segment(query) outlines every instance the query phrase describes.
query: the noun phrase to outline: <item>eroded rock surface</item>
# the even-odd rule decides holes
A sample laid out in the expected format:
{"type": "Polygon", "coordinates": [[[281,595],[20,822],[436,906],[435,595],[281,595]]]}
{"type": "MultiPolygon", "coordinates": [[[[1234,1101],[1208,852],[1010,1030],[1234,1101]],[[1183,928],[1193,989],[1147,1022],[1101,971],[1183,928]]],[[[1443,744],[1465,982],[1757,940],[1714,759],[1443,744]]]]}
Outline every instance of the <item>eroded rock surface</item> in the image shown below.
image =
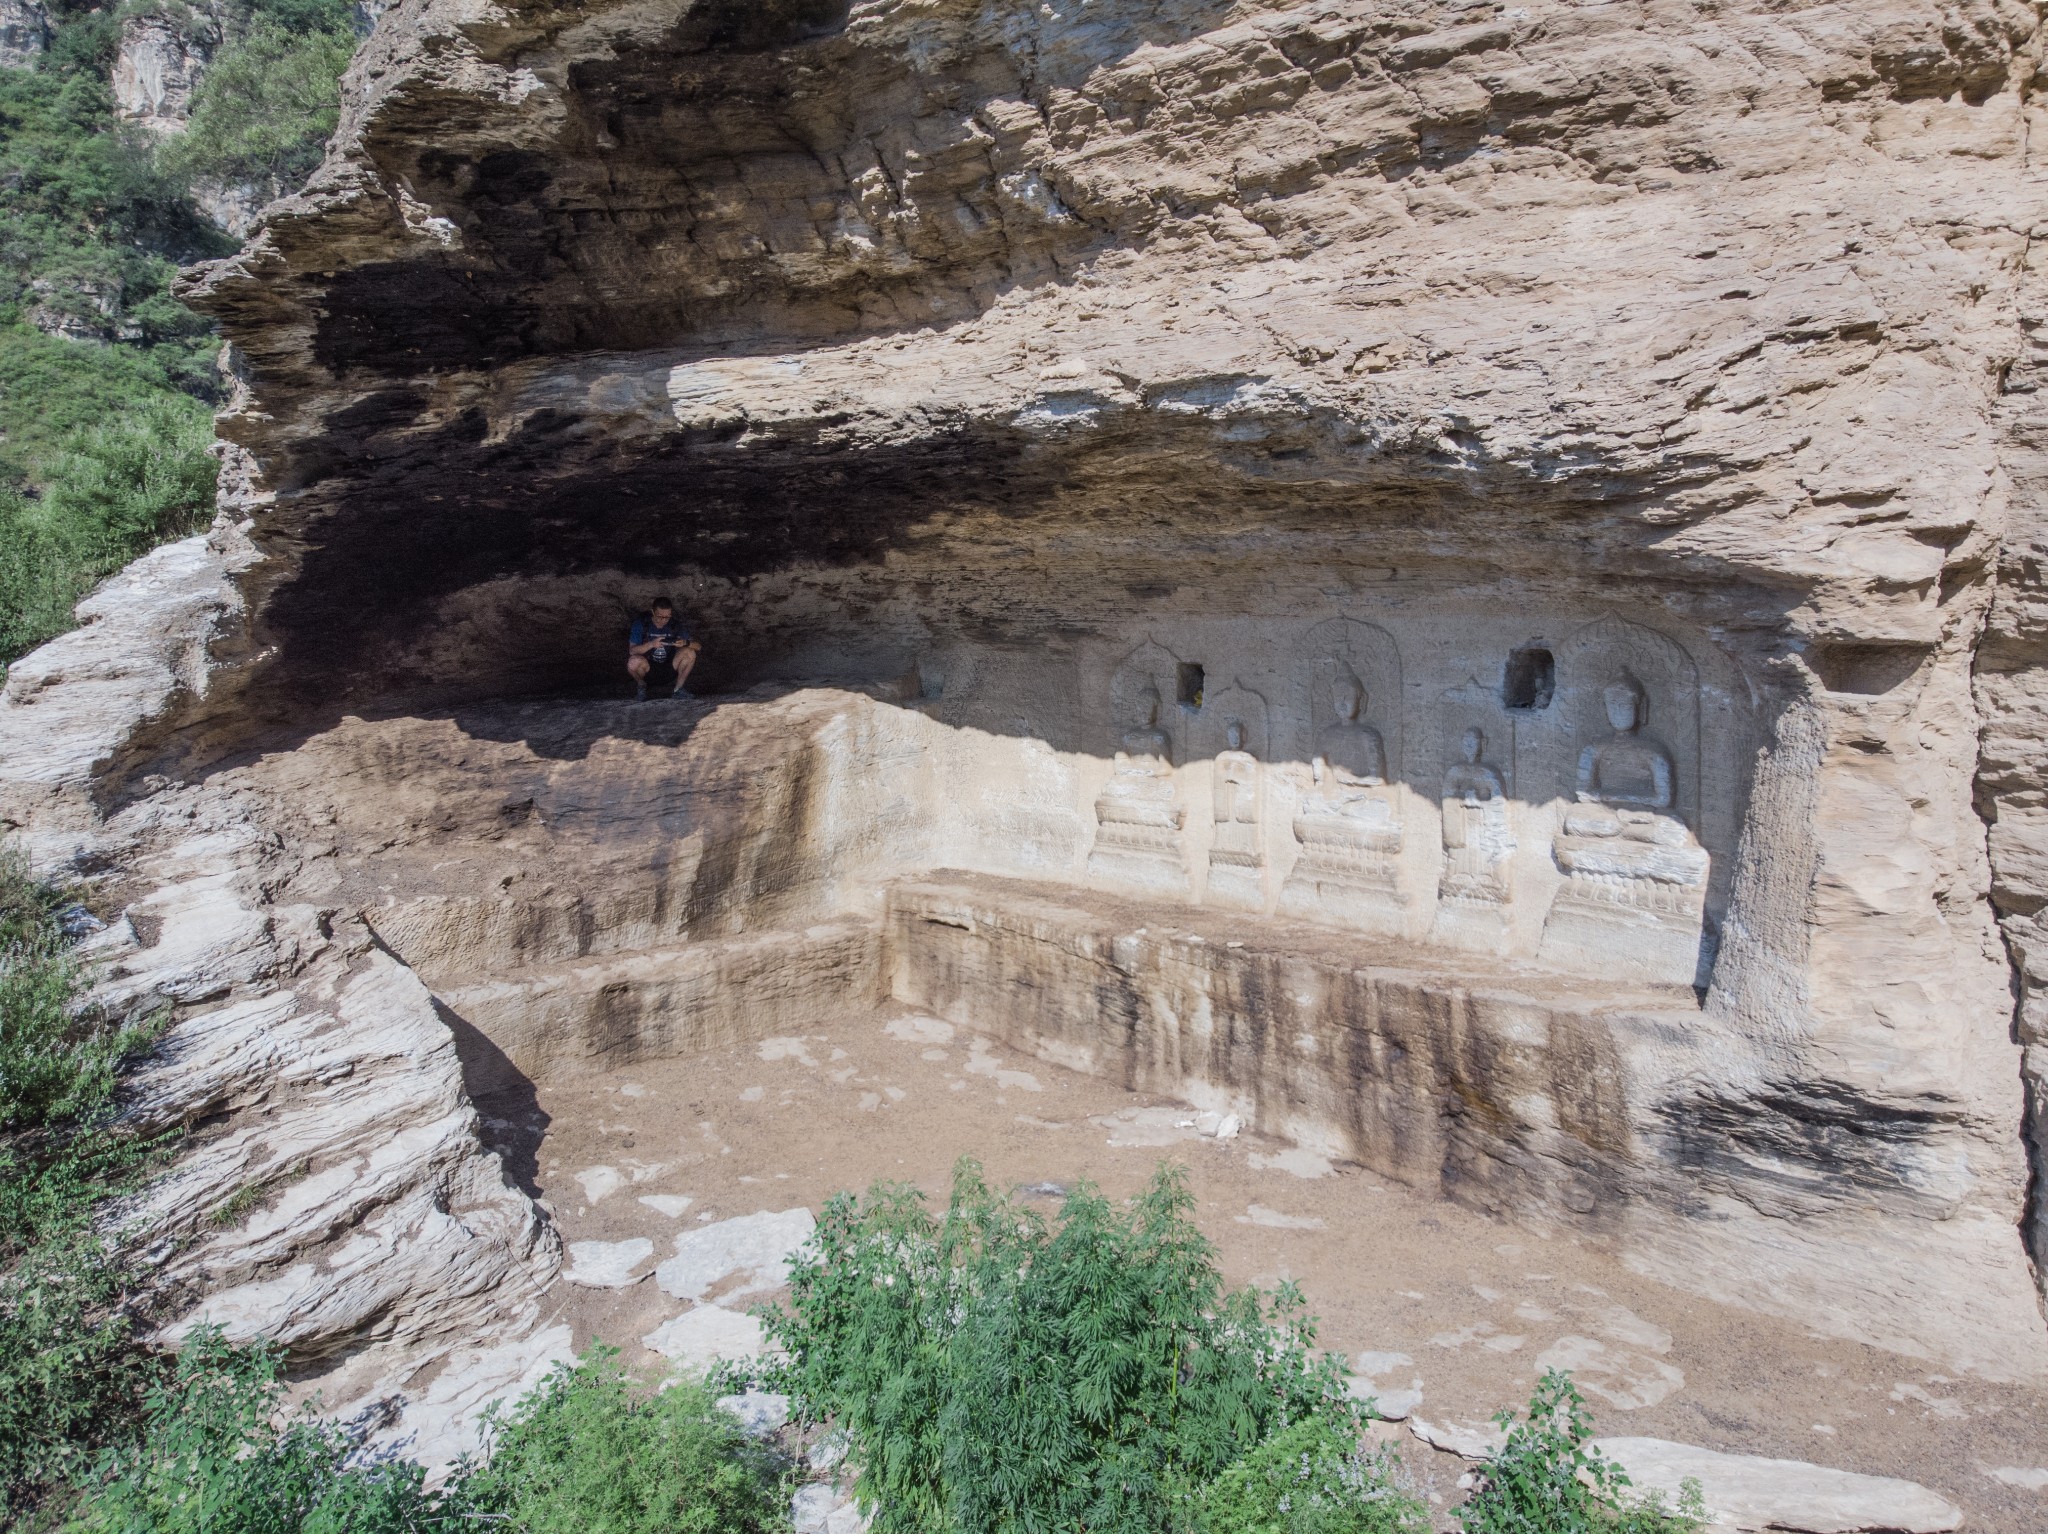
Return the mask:
{"type": "MultiPolygon", "coordinates": [[[[132,896],[107,981],[185,1009],[172,1049],[319,1051],[354,996],[417,1050],[423,1078],[341,1115],[294,1197],[312,1202],[389,1106],[432,1143],[380,1225],[333,1207],[354,1238],[291,1279],[313,1208],[194,1256],[191,1281],[372,1384],[461,1334],[511,1352],[439,1379],[515,1378],[555,1346],[531,1298],[559,1262],[551,1234],[515,1187],[529,1130],[472,1123],[463,1092],[511,1101],[536,1080],[752,1040],[803,1050],[787,1016],[889,999],[1283,1139],[1320,1171],[1335,1158],[1611,1249],[1665,1282],[1986,1375],[2048,1376],[2038,1277],[2043,1110],[2040,519],[2035,4],[1316,3],[657,0],[580,9],[408,0],[383,16],[350,74],[343,127],[316,182],[191,285],[232,339],[237,377],[220,548],[158,554],[168,642],[97,623],[17,667],[0,710],[7,815],[47,860],[127,870],[132,896]],[[700,703],[623,703],[622,620],[665,588],[706,642],[700,703]],[[440,1264],[451,1308],[382,1302],[412,1262],[440,1264]],[[463,1234],[395,1212],[439,1197],[463,1234]]],[[[1655,1351],[1578,1335],[1628,1402],[1670,1385],[1655,1351]]],[[[253,1100],[179,1174],[208,1182],[297,1162],[232,1149],[253,1100]]]]}

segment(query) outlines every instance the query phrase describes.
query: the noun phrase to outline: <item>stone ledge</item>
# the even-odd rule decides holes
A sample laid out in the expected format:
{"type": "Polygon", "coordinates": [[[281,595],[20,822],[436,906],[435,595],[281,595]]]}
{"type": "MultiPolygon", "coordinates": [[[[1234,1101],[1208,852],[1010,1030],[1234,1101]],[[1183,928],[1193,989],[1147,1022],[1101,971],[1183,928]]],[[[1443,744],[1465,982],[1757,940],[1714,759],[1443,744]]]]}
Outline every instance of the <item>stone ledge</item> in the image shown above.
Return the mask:
{"type": "Polygon", "coordinates": [[[1390,941],[971,875],[896,883],[887,895],[885,958],[891,995],[1052,1062],[1240,1116],[1252,1127],[1492,1211],[1598,1229],[1612,1225],[1629,1196],[1647,1058],[1689,1030],[1711,1030],[1689,989],[1628,986],[1598,989],[1539,972],[1444,961],[1390,941]]]}

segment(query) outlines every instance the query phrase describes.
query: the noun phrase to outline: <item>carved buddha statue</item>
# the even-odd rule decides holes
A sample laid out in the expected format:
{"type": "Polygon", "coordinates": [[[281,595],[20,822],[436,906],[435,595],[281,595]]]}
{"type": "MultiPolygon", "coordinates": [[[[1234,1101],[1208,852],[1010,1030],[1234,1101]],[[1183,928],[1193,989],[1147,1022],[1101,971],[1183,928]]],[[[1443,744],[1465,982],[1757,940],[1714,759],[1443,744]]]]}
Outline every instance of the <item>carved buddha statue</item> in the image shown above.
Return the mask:
{"type": "Polygon", "coordinates": [[[1446,859],[1442,887],[1444,895],[1500,901],[1507,897],[1501,862],[1515,845],[1507,827],[1505,783],[1499,772],[1483,761],[1485,737],[1476,726],[1463,731],[1459,761],[1447,768],[1442,785],[1443,837],[1446,859]]]}
{"type": "Polygon", "coordinates": [[[1380,732],[1360,720],[1367,696],[1355,679],[1341,676],[1331,690],[1337,719],[1320,733],[1312,766],[1314,780],[1322,789],[1325,797],[1340,800],[1358,797],[1352,790],[1382,786],[1385,781],[1385,753],[1380,732]]]}
{"type": "Polygon", "coordinates": [[[1137,695],[1138,719],[1121,737],[1112,776],[1096,804],[1098,819],[1105,824],[1124,824],[1178,830],[1183,812],[1174,804],[1175,792],[1172,743],[1169,734],[1158,726],[1160,699],[1157,688],[1147,687],[1137,695]]]}
{"type": "Polygon", "coordinates": [[[1559,863],[1571,873],[1690,886],[1703,881],[1708,859],[1675,810],[1673,759],[1663,745],[1641,733],[1644,695],[1631,679],[1609,685],[1602,694],[1611,736],[1583,747],[1578,764],[1575,804],[1567,809],[1559,851],[1559,863]]]}
{"type": "Polygon", "coordinates": [[[1159,694],[1155,688],[1147,687],[1139,695],[1138,701],[1141,718],[1137,725],[1122,736],[1115,770],[1119,776],[1160,777],[1170,775],[1173,766],[1171,737],[1158,726],[1159,694]]]}

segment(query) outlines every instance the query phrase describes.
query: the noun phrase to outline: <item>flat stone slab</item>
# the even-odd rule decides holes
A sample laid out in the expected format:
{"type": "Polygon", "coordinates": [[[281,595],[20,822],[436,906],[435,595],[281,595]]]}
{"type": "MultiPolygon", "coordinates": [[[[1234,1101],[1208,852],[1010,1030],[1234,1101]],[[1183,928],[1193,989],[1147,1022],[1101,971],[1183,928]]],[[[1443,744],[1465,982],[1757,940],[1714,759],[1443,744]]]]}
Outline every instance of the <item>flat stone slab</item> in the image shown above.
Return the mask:
{"type": "Polygon", "coordinates": [[[714,1404],[737,1419],[745,1432],[751,1437],[764,1438],[781,1429],[790,1420],[792,1405],[789,1395],[750,1388],[747,1392],[719,1397],[714,1404]]]}
{"type": "Polygon", "coordinates": [[[570,1262],[562,1277],[569,1283],[591,1288],[612,1289],[629,1287],[648,1275],[634,1271],[654,1253],[654,1243],[645,1237],[615,1242],[587,1241],[570,1243],[566,1249],[570,1262]]]}
{"type": "Polygon", "coordinates": [[[675,1255],[656,1267],[656,1281],[662,1291],[676,1298],[700,1300],[729,1278],[740,1277],[741,1285],[718,1295],[721,1301],[774,1290],[786,1282],[787,1260],[805,1243],[816,1225],[810,1209],[801,1207],[779,1212],[762,1211],[684,1232],[675,1239],[675,1255]]]}
{"type": "Polygon", "coordinates": [[[1498,1452],[1505,1445],[1507,1435],[1491,1423],[1469,1423],[1437,1422],[1410,1414],[1408,1428],[1418,1439],[1432,1447],[1470,1460],[1483,1460],[1498,1452]]]}
{"type": "Polygon", "coordinates": [[[641,1339],[645,1346],[669,1359],[682,1370],[703,1371],[722,1359],[741,1361],[762,1357],[767,1350],[761,1323],[751,1316],[712,1305],[700,1305],[668,1321],[641,1339]]]}
{"type": "Polygon", "coordinates": [[[1674,1503],[1686,1477],[1700,1482],[1711,1523],[1741,1530],[1786,1530],[1809,1534],[1858,1534],[1862,1531],[1896,1531],[1900,1534],[1944,1534],[1963,1525],[1963,1511],[1933,1491],[1911,1481],[1848,1472],[1803,1462],[1723,1453],[1685,1444],[1649,1438],[1626,1437],[1595,1440],[1594,1447],[1624,1468],[1637,1489],[1662,1491],[1674,1503]]]}

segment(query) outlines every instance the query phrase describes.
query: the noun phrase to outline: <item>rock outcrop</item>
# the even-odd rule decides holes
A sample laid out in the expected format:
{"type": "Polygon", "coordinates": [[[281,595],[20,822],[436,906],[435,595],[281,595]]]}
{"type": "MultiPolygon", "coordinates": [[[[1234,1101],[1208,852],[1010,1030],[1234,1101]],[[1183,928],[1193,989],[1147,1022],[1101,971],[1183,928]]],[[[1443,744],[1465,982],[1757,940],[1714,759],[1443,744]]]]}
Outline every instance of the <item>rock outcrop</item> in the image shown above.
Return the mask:
{"type": "Polygon", "coordinates": [[[32,63],[48,46],[49,28],[46,10],[34,0],[5,0],[0,5],[0,67],[20,67],[32,63]]]}
{"type": "Polygon", "coordinates": [[[159,140],[182,131],[190,114],[193,95],[208,64],[226,40],[222,14],[217,5],[181,6],[132,14],[123,19],[109,79],[118,115],[159,140]]]}
{"type": "MultiPolygon", "coordinates": [[[[246,910],[314,902],[322,980],[291,1003],[309,1041],[373,970],[356,919],[442,1001],[496,1085],[761,1029],[778,996],[886,995],[966,1016],[1062,1063],[1124,1075],[1508,1215],[1577,1230],[1673,1283],[1991,1374],[2048,1374],[2038,1287],[2044,1096],[2039,509],[2036,4],[1364,4],[666,0],[585,8],[410,0],[386,13],[349,74],[343,125],[315,182],[189,286],[232,341],[238,392],[225,416],[238,619],[206,642],[205,675],[132,740],[80,748],[96,783],[11,815],[54,849],[89,799],[133,819],[239,792],[302,868],[246,910]],[[708,642],[698,680],[733,701],[658,722],[585,697],[620,683],[620,620],[664,588],[708,642]]],[[[471,1228],[502,1248],[508,1306],[542,1247],[509,1204],[471,1228]]]]}

